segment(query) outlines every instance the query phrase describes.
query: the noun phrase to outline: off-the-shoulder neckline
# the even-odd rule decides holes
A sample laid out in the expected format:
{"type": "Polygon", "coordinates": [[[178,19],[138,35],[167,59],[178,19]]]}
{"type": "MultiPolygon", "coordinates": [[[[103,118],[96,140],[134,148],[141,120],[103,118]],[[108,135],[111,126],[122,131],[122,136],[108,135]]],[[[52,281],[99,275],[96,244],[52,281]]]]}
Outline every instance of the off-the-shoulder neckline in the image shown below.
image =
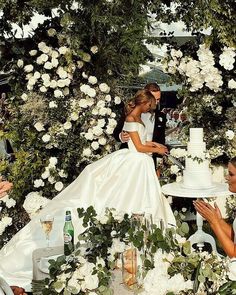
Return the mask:
{"type": "Polygon", "coordinates": [[[145,129],[145,125],[141,123],[136,121],[132,122],[129,122],[125,121],[125,123],[137,123],[144,127],[145,129]]]}

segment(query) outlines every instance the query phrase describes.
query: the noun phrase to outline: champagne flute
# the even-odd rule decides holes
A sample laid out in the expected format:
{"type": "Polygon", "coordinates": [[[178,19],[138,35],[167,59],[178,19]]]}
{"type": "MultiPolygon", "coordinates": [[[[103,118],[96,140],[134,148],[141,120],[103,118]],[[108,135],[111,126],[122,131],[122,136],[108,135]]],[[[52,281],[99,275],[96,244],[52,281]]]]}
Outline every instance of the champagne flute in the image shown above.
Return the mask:
{"type": "Polygon", "coordinates": [[[41,216],[40,220],[42,228],[46,236],[47,246],[46,250],[50,250],[50,233],[52,230],[53,223],[54,219],[51,215],[46,215],[42,217],[41,216]]]}

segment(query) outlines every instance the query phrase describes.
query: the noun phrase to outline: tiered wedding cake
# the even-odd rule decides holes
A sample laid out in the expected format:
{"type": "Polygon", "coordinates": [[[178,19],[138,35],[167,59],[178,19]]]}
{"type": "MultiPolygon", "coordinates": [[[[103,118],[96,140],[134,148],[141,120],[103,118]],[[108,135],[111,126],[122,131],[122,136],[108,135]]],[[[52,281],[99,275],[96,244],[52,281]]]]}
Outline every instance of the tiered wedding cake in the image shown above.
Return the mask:
{"type": "Polygon", "coordinates": [[[211,170],[209,167],[210,162],[206,157],[206,144],[203,140],[203,128],[190,128],[190,139],[187,145],[187,154],[185,162],[185,169],[183,173],[183,187],[191,189],[208,189],[213,187],[211,170]]]}

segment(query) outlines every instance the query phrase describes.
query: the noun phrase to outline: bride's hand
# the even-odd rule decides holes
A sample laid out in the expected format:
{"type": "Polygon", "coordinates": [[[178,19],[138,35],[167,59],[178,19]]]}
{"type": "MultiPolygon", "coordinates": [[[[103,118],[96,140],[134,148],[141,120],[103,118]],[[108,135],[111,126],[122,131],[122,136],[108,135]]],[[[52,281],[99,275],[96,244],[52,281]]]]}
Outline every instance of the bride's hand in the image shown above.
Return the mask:
{"type": "Polygon", "coordinates": [[[163,155],[169,152],[168,151],[168,150],[166,146],[161,144],[155,143],[154,142],[155,146],[155,148],[158,150],[156,152],[159,154],[163,155]]]}

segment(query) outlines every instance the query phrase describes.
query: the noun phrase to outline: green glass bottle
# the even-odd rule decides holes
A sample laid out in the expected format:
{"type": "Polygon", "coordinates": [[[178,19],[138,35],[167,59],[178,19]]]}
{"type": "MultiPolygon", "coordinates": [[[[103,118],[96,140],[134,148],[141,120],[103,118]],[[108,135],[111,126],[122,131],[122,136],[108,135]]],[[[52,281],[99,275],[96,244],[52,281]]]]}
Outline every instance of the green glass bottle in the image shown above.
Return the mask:
{"type": "Polygon", "coordinates": [[[74,250],[74,228],[71,217],[71,211],[67,210],[69,211],[66,211],[65,220],[64,229],[63,227],[64,241],[64,255],[67,256],[71,254],[74,250]]]}

